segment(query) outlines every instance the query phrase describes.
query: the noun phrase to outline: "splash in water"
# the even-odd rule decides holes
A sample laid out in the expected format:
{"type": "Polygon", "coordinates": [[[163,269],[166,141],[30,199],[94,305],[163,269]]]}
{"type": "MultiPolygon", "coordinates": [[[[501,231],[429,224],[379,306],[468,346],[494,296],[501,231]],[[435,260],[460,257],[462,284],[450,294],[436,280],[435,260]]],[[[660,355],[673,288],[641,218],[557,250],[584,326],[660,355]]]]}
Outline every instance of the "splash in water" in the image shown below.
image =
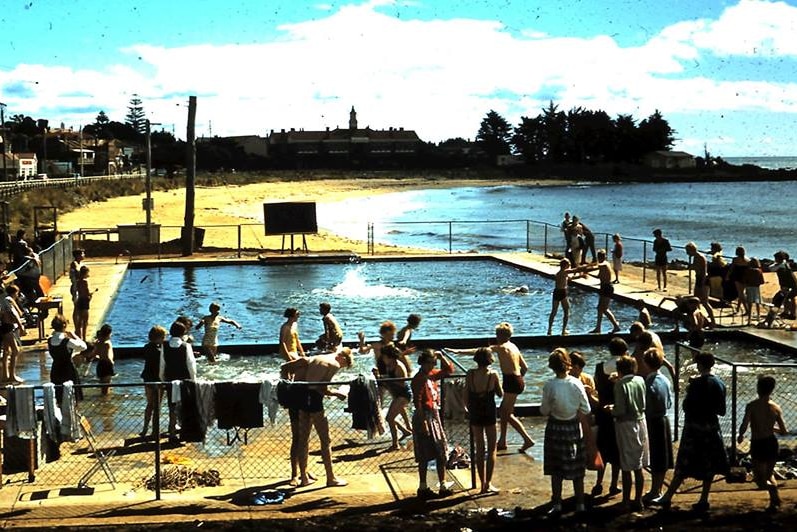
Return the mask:
{"type": "Polygon", "coordinates": [[[419,295],[419,291],[409,288],[388,286],[383,284],[377,284],[371,285],[366,277],[362,275],[363,267],[359,267],[346,272],[343,281],[330,289],[315,289],[311,292],[318,295],[325,295],[344,296],[350,298],[366,298],[370,299],[385,298],[414,298],[419,295]]]}

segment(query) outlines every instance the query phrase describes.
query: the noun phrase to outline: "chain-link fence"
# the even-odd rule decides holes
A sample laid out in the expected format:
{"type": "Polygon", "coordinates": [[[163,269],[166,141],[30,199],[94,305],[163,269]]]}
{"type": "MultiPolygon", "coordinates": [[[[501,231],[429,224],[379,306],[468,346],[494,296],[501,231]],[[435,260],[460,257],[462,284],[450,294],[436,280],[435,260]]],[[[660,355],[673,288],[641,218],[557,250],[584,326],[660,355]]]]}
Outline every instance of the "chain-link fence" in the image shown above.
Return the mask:
{"type": "MultiPolygon", "coordinates": [[[[712,372],[726,384],[726,415],[719,418],[722,435],[732,463],[737,465],[741,453],[749,454],[750,434],[748,430],[743,444],[738,444],[737,438],[747,403],[757,398],[757,382],[759,377],[766,375],[774,377],[777,385],[771,399],[781,407],[785,424],[792,432],[779,438],[782,446],[795,447],[793,432],[797,425],[797,363],[754,362],[733,362],[715,355],[715,363],[712,372]]],[[[690,377],[696,377],[699,373],[693,361],[693,356],[701,351],[687,345],[678,343],[675,350],[676,381],[675,386],[675,436],[677,440],[683,427],[682,404],[690,377]]]]}
{"type": "MultiPolygon", "coordinates": [[[[196,401],[185,395],[177,412],[181,427],[179,440],[168,436],[168,407],[171,384],[164,383],[157,385],[164,391],[157,414],[160,438],[153,438],[153,425],[143,435],[146,398],[144,384],[113,384],[109,394],[104,395],[99,385],[80,385],[84,398],[76,403],[77,423],[84,419],[83,427],[74,427],[75,441],[54,442],[46,432],[43,386],[32,387],[38,415],[36,434],[32,439],[6,435],[3,447],[3,476],[5,482],[31,482],[43,486],[92,486],[109,482],[153,489],[157,495],[161,489],[180,489],[189,479],[167,474],[169,466],[182,466],[200,478],[210,473],[226,484],[252,481],[256,479],[289,479],[291,473],[290,454],[292,435],[290,411],[277,405],[276,387],[269,383],[211,383],[212,400],[198,392],[196,401]],[[196,417],[203,403],[213,405],[212,421],[203,433],[196,417]],[[107,469],[100,464],[107,461],[107,469]]],[[[387,424],[383,424],[383,431],[369,435],[367,431],[353,429],[353,414],[347,401],[328,397],[324,402],[325,417],[328,421],[333,471],[338,476],[379,473],[384,466],[416,471],[411,437],[401,439],[398,450],[390,450],[391,440],[387,424]]],[[[441,384],[443,405],[441,411],[450,447],[457,445],[469,450],[469,429],[461,397],[455,400],[452,395],[464,393],[463,379],[459,376],[441,384]]],[[[308,470],[318,476],[324,473],[317,430],[310,430],[308,470]]],[[[384,416],[391,398],[384,393],[380,411],[384,416]]],[[[352,386],[354,382],[337,382],[331,388],[352,386]]],[[[187,382],[182,384],[182,394],[186,393],[187,382]]],[[[411,404],[407,413],[411,417],[411,404]]]]}

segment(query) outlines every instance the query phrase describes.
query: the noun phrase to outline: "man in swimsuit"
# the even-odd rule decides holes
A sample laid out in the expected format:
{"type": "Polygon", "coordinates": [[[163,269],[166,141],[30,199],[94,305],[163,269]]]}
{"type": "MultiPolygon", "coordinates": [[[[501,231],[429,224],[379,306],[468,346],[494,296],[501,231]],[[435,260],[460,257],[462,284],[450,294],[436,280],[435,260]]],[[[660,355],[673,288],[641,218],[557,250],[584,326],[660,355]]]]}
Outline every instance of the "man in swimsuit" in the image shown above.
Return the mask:
{"type": "Polygon", "coordinates": [[[597,320],[596,327],[590,333],[601,333],[601,327],[604,314],[613,325],[612,334],[620,331],[620,326],[614,315],[609,308],[614,292],[614,288],[612,282],[613,274],[612,269],[607,260],[607,254],[605,249],[600,249],[597,253],[597,263],[587,265],[576,268],[572,271],[585,272],[594,270],[598,270],[598,279],[600,283],[599,292],[599,298],[597,308],[597,320]]]}
{"type": "Polygon", "coordinates": [[[283,314],[287,321],[280,327],[280,336],[279,353],[287,362],[298,358],[305,357],[305,353],[302,345],[299,339],[297,323],[300,315],[299,311],[295,308],[287,308],[283,314]]]}
{"type": "Polygon", "coordinates": [[[663,290],[667,292],[667,270],[668,262],[667,253],[672,250],[669,240],[663,237],[661,229],[656,229],[652,232],[654,236],[653,249],[655,255],[654,260],[654,266],[656,274],[658,290],[662,290],[663,283],[663,290]]]}
{"type": "Polygon", "coordinates": [[[560,304],[563,310],[562,329],[562,335],[568,335],[567,327],[570,307],[567,289],[567,285],[571,271],[570,268],[570,262],[566,259],[560,260],[560,269],[555,275],[555,286],[552,296],[552,309],[549,318],[549,325],[547,334],[551,335],[554,320],[560,304]]]}
{"type": "Polygon", "coordinates": [[[797,297],[797,278],[788,263],[789,256],[786,251],[779,250],[774,254],[775,262],[769,267],[769,271],[776,272],[780,288],[773,298],[772,303],[774,307],[779,307],[783,304],[784,312],[780,316],[785,319],[795,319],[795,297],[797,297]]]}
{"type": "MultiPolygon", "coordinates": [[[[310,431],[314,426],[321,446],[321,454],[325,469],[328,487],[338,487],[348,485],[345,480],[334,475],[332,466],[329,423],[324,410],[323,400],[325,396],[332,396],[344,400],[346,395],[338,391],[329,390],[326,384],[308,384],[302,398],[298,414],[299,439],[298,446],[299,486],[309,486],[313,481],[307,471],[310,431]]],[[[317,355],[312,357],[303,357],[284,363],[281,367],[282,375],[291,374],[309,383],[328,383],[341,368],[352,367],[352,354],[350,348],[343,348],[337,353],[317,355]]]]}
{"type": "MultiPolygon", "coordinates": [[[[524,442],[519,451],[522,453],[535,444],[534,440],[529,436],[522,423],[514,414],[514,408],[518,395],[524,391],[525,387],[524,376],[527,371],[528,367],[518,347],[510,340],[513,333],[513,326],[505,321],[497,325],[495,331],[496,343],[488,347],[497,355],[503,376],[502,386],[504,394],[499,408],[500,422],[500,434],[497,444],[497,450],[506,450],[507,425],[511,425],[522,437],[524,442]]],[[[445,349],[453,353],[463,355],[474,355],[478,349],[445,349]]]]}
{"type": "Polygon", "coordinates": [[[685,250],[688,256],[692,258],[691,269],[694,271],[695,279],[693,295],[699,299],[701,304],[705,307],[712,326],[716,325],[713,310],[708,299],[709,295],[708,268],[706,257],[698,251],[696,244],[694,242],[690,242],[685,245],[685,250]]]}

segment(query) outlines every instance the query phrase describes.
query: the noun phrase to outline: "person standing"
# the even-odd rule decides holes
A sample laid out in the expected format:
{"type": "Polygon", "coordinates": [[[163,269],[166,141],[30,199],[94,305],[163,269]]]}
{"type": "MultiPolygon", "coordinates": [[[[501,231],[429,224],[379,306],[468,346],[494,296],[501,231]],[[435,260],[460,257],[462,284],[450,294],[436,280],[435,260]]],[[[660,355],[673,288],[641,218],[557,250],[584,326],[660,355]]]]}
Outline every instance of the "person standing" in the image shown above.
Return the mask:
{"type": "Polygon", "coordinates": [[[77,295],[74,303],[75,309],[75,332],[81,339],[85,340],[87,335],[87,330],[89,317],[90,303],[93,295],[89,287],[88,279],[90,274],[89,267],[84,265],[79,269],[79,277],[77,287],[77,295]]]}
{"type": "Polygon", "coordinates": [[[598,270],[599,290],[599,296],[597,308],[597,320],[595,328],[589,333],[594,334],[601,334],[602,319],[605,315],[613,327],[611,334],[619,332],[620,326],[614,315],[610,309],[614,288],[612,284],[612,270],[607,261],[606,251],[603,248],[597,251],[597,263],[578,267],[573,269],[574,272],[587,272],[593,270],[598,270]]]}
{"type": "Polygon", "coordinates": [[[714,476],[727,473],[729,466],[718,418],[726,414],[726,388],[724,383],[710,372],[715,362],[713,354],[702,352],[694,356],[700,375],[690,380],[683,403],[685,418],[681,441],[676,460],[674,476],[665,494],[659,498],[650,500],[650,504],[669,509],[672,499],[686,477],[703,481],[699,501],[692,506],[693,511],[706,512],[711,508],[708,500],[714,476]]]}
{"type": "Polygon", "coordinates": [[[715,319],[712,307],[709,301],[709,297],[710,287],[708,279],[708,267],[706,258],[697,248],[695,242],[690,242],[685,245],[685,250],[688,256],[692,258],[691,268],[695,275],[693,295],[698,298],[701,305],[705,308],[712,327],[715,325],[715,319]]]}
{"type": "Polygon", "coordinates": [[[101,387],[101,395],[108,395],[110,392],[110,383],[115,374],[113,346],[111,342],[112,326],[106,323],[97,332],[96,342],[91,353],[91,359],[97,359],[96,373],[98,380],[105,385],[101,387]]]}
{"type": "Polygon", "coordinates": [[[626,354],[616,361],[619,379],[614,384],[613,392],[614,402],[609,407],[615,422],[615,432],[619,454],[620,468],[622,472],[622,506],[636,512],[642,509],[642,497],[644,485],[642,469],[649,465],[649,449],[647,427],[645,417],[645,384],[643,379],[636,374],[636,360],[626,354]],[[632,484],[634,488],[634,500],[631,500],[632,484]]]}
{"type": "Polygon", "coordinates": [[[83,261],[85,260],[85,251],[82,249],[73,249],[73,259],[69,266],[70,292],[73,304],[73,323],[77,323],[79,319],[77,315],[78,310],[76,305],[74,305],[76,301],[78,292],[78,288],[77,288],[80,275],[80,269],[83,265],[83,261]]]}
{"type": "Polygon", "coordinates": [[[400,350],[405,350],[412,347],[411,340],[413,332],[420,326],[422,319],[421,314],[412,313],[407,318],[407,324],[399,330],[396,336],[396,343],[400,350]]]}
{"type": "Polygon", "coordinates": [[[653,232],[654,238],[653,244],[654,260],[654,267],[656,272],[657,286],[659,290],[667,291],[667,272],[668,260],[667,253],[672,251],[669,240],[663,237],[661,229],[656,228],[653,232]]]}
{"type": "Polygon", "coordinates": [[[643,358],[650,372],[644,376],[646,389],[645,402],[645,417],[647,425],[650,458],[651,486],[649,491],[643,498],[643,502],[648,502],[661,496],[666,472],[673,467],[672,437],[670,423],[666,413],[672,406],[673,391],[671,383],[660,371],[663,360],[662,352],[654,347],[644,351],[643,358]]]}
{"type": "MultiPolygon", "coordinates": [[[[499,409],[500,419],[500,433],[497,444],[498,451],[507,449],[507,429],[510,424],[521,436],[524,442],[518,451],[523,453],[535,444],[534,440],[530,437],[522,423],[514,414],[514,408],[518,395],[524,391],[525,387],[524,376],[528,369],[526,362],[517,346],[511,340],[513,329],[512,325],[507,322],[501,322],[495,327],[496,343],[488,347],[497,355],[503,376],[502,380],[503,398],[499,409]]],[[[473,355],[477,351],[473,349],[447,349],[447,351],[457,354],[473,355]]]]}
{"type": "Polygon", "coordinates": [[[287,361],[289,361],[306,356],[302,345],[299,339],[298,328],[298,321],[300,314],[297,308],[286,308],[283,315],[287,321],[281,326],[279,335],[280,339],[279,352],[282,357],[287,361]]]}
{"type": "Polygon", "coordinates": [[[781,407],[770,399],[776,384],[774,376],[763,376],[758,378],[757,387],[758,398],[747,404],[737,440],[740,445],[743,441],[748,425],[751,429],[750,452],[753,464],[754,480],[759,488],[768,490],[770,498],[769,511],[774,511],[778,509],[781,503],[778,491],[777,481],[774,475],[774,470],[778,457],[778,442],[775,432],[782,434],[788,434],[783,418],[781,407]]]}
{"type": "Polygon", "coordinates": [[[221,323],[231,324],[239,330],[243,328],[235,320],[225,317],[220,314],[220,305],[213,301],[209,306],[209,315],[202,317],[196,325],[196,329],[205,328],[201,345],[203,354],[205,355],[209,363],[215,364],[218,351],[218,330],[221,323]]]}
{"type": "Polygon", "coordinates": [[[552,306],[548,322],[548,335],[552,334],[553,323],[559,307],[561,305],[563,311],[562,328],[562,335],[568,335],[567,327],[569,319],[570,305],[568,297],[568,283],[571,272],[569,259],[562,259],[560,262],[560,268],[556,273],[554,277],[555,284],[552,294],[552,306]]]}
{"type": "Polygon", "coordinates": [[[568,374],[570,359],[566,350],[558,347],[549,356],[548,367],[555,373],[555,377],[544,384],[540,413],[548,418],[545,430],[543,471],[545,475],[551,477],[552,506],[548,514],[558,517],[562,512],[562,484],[565,479],[572,480],[576,503],[576,513],[584,512],[584,480],[586,465],[584,442],[581,425],[583,419],[591,412],[586,392],[581,381],[568,374]]]}
{"type": "Polygon", "coordinates": [[[580,264],[585,264],[587,261],[587,250],[591,253],[593,263],[596,259],[595,237],[593,232],[576,216],[573,217],[573,222],[579,229],[583,239],[582,254],[580,264]]]}
{"type": "Polygon", "coordinates": [[[425,349],[420,354],[418,360],[419,369],[413,377],[411,383],[413,401],[415,409],[412,420],[414,456],[418,465],[419,485],[416,496],[420,499],[428,499],[434,497],[434,493],[427,485],[428,463],[435,459],[439,486],[439,497],[449,497],[453,492],[446,484],[445,479],[447,456],[447,438],[439,415],[440,395],[438,381],[452,374],[455,370],[452,362],[445,357],[442,352],[425,349]],[[440,369],[436,368],[439,359],[440,369]]]}
{"type": "Polygon", "coordinates": [[[497,447],[496,432],[497,411],[495,396],[502,397],[503,391],[497,373],[489,367],[493,362],[493,355],[491,349],[482,347],[477,350],[473,358],[478,367],[467,372],[466,379],[466,389],[468,400],[468,409],[471,432],[475,440],[475,456],[476,468],[481,484],[480,493],[498,493],[499,489],[492,484],[492,478],[495,464],[497,447]]]}
{"type": "Polygon", "coordinates": [[[320,450],[325,469],[327,487],[341,487],[349,484],[343,479],[335,476],[332,464],[329,424],[324,407],[324,398],[329,395],[342,400],[346,399],[346,395],[338,391],[329,390],[328,385],[340,369],[352,366],[352,354],[350,348],[345,348],[336,353],[316,355],[312,357],[299,357],[282,364],[281,373],[299,375],[299,379],[309,383],[301,392],[302,396],[298,406],[299,441],[298,448],[299,486],[309,486],[313,481],[307,470],[309,454],[309,441],[311,428],[315,428],[320,444],[320,450]]]}
{"type": "Polygon", "coordinates": [[[619,274],[622,269],[624,249],[623,243],[620,234],[614,234],[612,238],[613,242],[612,255],[612,265],[615,276],[613,283],[618,285],[619,281],[619,274]]]}
{"type": "MultiPolygon", "coordinates": [[[[66,330],[67,320],[63,315],[58,314],[51,321],[53,332],[47,341],[47,349],[52,359],[52,365],[50,371],[50,380],[53,384],[61,385],[68,381],[72,381],[76,385],[80,384],[79,376],[73,360],[74,355],[81,353],[87,349],[87,344],[73,332],[66,330]]],[[[81,387],[74,387],[75,400],[82,400],[84,395],[81,387]]],[[[57,403],[61,402],[63,391],[62,387],[57,387],[55,392],[57,403]]]]}
{"type": "MultiPolygon", "coordinates": [[[[196,362],[191,345],[182,338],[188,333],[186,327],[182,322],[176,321],[171,325],[169,333],[170,337],[168,342],[163,345],[163,362],[161,366],[161,380],[167,382],[196,379],[196,362]]],[[[173,443],[178,442],[177,435],[179,429],[177,415],[177,404],[173,400],[172,387],[168,386],[167,391],[169,414],[169,440],[173,443]]]]}
{"type": "Polygon", "coordinates": [[[603,469],[598,470],[595,484],[591,492],[594,497],[603,494],[603,479],[608,466],[612,465],[609,495],[615,495],[621,491],[618,487],[619,469],[619,454],[613,418],[607,407],[614,402],[614,395],[613,391],[614,383],[617,379],[616,366],[617,361],[620,357],[628,354],[628,345],[621,337],[613,337],[610,341],[608,347],[611,358],[606,361],[599,362],[596,366],[594,377],[598,397],[599,407],[594,410],[595,421],[598,428],[597,433],[597,446],[605,465],[603,469]]]}
{"type": "Polygon", "coordinates": [[[324,330],[323,334],[319,337],[316,343],[318,348],[325,352],[337,352],[341,347],[343,336],[342,329],[337,319],[331,312],[331,304],[327,302],[323,302],[319,304],[319,311],[322,316],[322,322],[324,330]]]}
{"type": "Polygon", "coordinates": [[[0,373],[0,382],[7,383],[21,384],[25,381],[16,374],[17,363],[19,355],[19,336],[26,336],[25,325],[21,318],[22,312],[17,302],[20,292],[18,287],[12,283],[5,287],[5,296],[0,301],[0,347],[2,351],[2,367],[0,373]]]}
{"type": "MultiPolygon", "coordinates": [[[[392,444],[388,451],[395,451],[399,449],[399,443],[398,430],[402,431],[402,438],[412,434],[411,429],[399,422],[396,418],[401,415],[403,419],[407,420],[406,407],[411,400],[411,390],[408,381],[394,380],[388,382],[383,385],[388,391],[391,397],[391,401],[386,416],[386,420],[391,433],[392,444]]],[[[381,352],[381,358],[385,373],[381,373],[375,367],[373,371],[376,378],[385,377],[391,379],[407,379],[408,371],[400,359],[400,350],[393,343],[382,347],[381,352]]]]}
{"type": "Polygon", "coordinates": [[[160,382],[162,378],[161,371],[161,366],[163,355],[163,345],[167,332],[162,326],[157,325],[151,328],[148,335],[148,343],[144,346],[143,353],[144,365],[141,376],[145,384],[144,388],[146,399],[143,428],[139,435],[143,438],[147,436],[150,423],[152,423],[152,436],[156,439],[161,431],[155,423],[155,410],[160,408],[162,393],[160,385],[151,383],[160,382]]]}

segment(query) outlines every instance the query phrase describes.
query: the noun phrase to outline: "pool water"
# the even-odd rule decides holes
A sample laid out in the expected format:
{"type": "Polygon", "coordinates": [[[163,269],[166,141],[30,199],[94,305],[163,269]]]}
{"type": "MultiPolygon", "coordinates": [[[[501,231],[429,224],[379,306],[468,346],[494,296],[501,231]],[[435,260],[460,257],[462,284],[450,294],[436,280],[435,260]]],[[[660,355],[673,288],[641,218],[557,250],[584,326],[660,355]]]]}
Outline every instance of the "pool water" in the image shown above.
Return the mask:
{"type": "MultiPolygon", "coordinates": [[[[137,346],[145,344],[148,330],[157,323],[168,327],[177,315],[187,315],[196,322],[207,313],[210,302],[220,302],[222,314],[239,322],[243,331],[222,323],[219,332],[219,344],[276,344],[285,308],[294,306],[302,313],[299,322],[300,338],[304,344],[312,343],[323,331],[318,306],[323,300],[329,302],[344,331],[344,341],[357,341],[356,331],[363,330],[370,340],[377,340],[379,323],[389,319],[402,328],[409,313],[420,313],[424,318],[416,338],[492,338],[495,324],[507,320],[515,326],[515,335],[541,335],[546,333],[553,280],[488,259],[482,260],[408,261],[373,262],[350,264],[230,265],[206,267],[189,266],[128,270],[105,322],[113,325],[115,345],[137,346]],[[529,287],[527,291],[516,291],[521,286],[529,287]]],[[[572,287],[571,292],[571,314],[569,328],[571,332],[587,332],[595,326],[597,294],[572,287]]],[[[612,309],[625,329],[637,315],[635,308],[615,302],[612,309]]],[[[561,310],[554,327],[558,331],[561,327],[561,310]]],[[[197,342],[201,341],[202,331],[195,331],[197,342]]]]}

